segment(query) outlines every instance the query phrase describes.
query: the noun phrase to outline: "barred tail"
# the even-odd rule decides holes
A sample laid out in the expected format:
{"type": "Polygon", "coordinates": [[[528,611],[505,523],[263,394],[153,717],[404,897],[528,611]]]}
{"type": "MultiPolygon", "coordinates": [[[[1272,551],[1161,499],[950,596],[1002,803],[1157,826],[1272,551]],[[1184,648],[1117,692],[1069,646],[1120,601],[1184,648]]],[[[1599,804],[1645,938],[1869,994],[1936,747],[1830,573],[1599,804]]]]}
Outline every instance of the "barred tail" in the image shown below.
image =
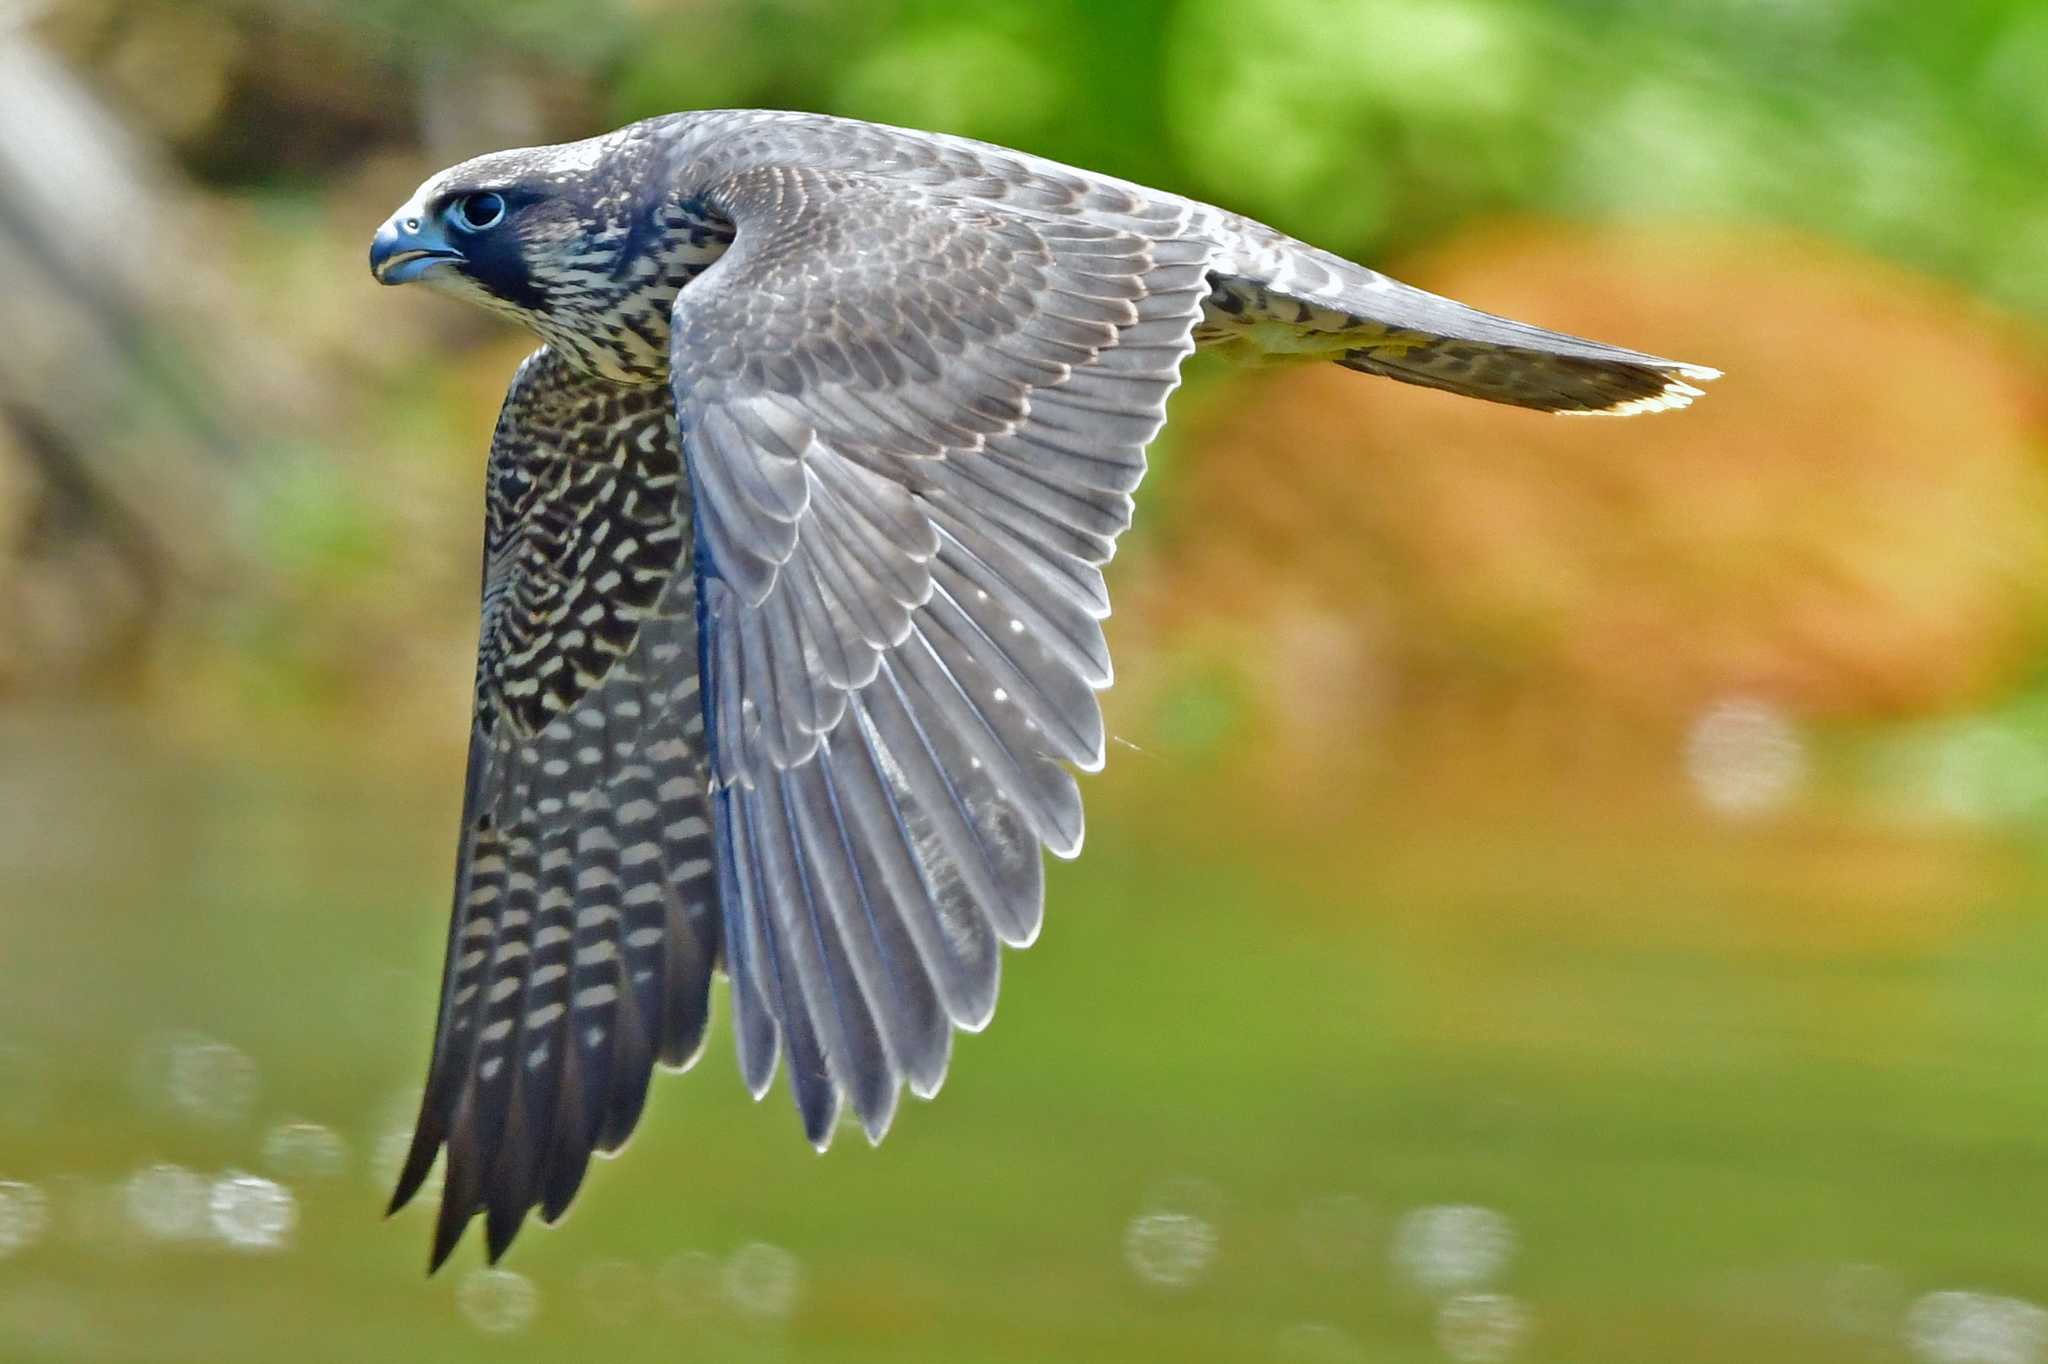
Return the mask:
{"type": "Polygon", "coordinates": [[[1625,415],[1687,406],[1720,371],[1560,333],[1470,308],[1240,220],[1212,270],[1198,339],[1244,355],[1331,359],[1349,369],[1480,399],[1554,413],[1581,415],[1625,415]]]}
{"type": "Polygon", "coordinates": [[[1686,407],[1704,392],[1697,384],[1719,378],[1718,370],[1609,347],[1556,333],[1537,333],[1569,345],[1568,349],[1533,344],[1512,345],[1388,328],[1369,343],[1348,348],[1336,360],[1344,368],[1467,396],[1562,415],[1626,415],[1686,407]]]}

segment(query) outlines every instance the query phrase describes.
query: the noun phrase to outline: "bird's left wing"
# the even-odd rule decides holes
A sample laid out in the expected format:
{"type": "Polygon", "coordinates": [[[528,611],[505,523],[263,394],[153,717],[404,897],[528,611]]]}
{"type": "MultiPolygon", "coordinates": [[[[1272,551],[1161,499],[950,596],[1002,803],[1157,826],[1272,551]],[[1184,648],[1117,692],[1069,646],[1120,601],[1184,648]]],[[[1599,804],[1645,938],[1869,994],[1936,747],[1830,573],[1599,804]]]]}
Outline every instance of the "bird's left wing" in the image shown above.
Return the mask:
{"type": "Polygon", "coordinates": [[[782,1055],[808,1137],[823,1148],[844,1098],[875,1140],[890,1122],[901,1082],[929,1095],[946,1068],[952,1025],[978,1029],[994,1009],[999,943],[1028,944],[1042,916],[1042,845],[1071,856],[1083,836],[1079,793],[1065,763],[1099,766],[1104,735],[1094,693],[1111,676],[1100,621],[1109,611],[1102,576],[1199,316],[1211,246],[1184,234],[1186,209],[1115,188],[994,167],[949,190],[940,176],[756,164],[715,185],[706,198],[735,225],[735,244],[676,300],[670,370],[694,491],[715,840],[741,1070],[759,1095],[782,1055]]]}
{"type": "Polygon", "coordinates": [[[663,389],[626,389],[581,375],[544,348],[522,365],[504,403],[489,457],[481,640],[455,895],[436,1040],[416,1132],[391,1206],[414,1196],[444,1143],[449,1156],[432,1261],[438,1267],[476,1211],[486,1212],[488,1252],[495,1260],[531,1207],[555,1218],[578,1188],[593,1150],[616,1149],[638,1120],[654,1061],[685,1065],[700,1048],[720,935],[713,897],[696,661],[696,585],[688,568],[689,504],[672,417],[663,389]]]}

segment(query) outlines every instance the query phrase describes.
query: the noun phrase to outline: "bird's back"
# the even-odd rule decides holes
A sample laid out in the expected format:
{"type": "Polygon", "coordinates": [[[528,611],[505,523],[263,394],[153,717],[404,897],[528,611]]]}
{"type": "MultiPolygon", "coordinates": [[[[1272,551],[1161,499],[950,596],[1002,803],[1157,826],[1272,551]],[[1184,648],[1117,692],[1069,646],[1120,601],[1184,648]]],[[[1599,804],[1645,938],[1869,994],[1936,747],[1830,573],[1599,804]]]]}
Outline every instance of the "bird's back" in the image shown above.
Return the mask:
{"type": "Polygon", "coordinates": [[[720,110],[666,115],[627,129],[669,146],[671,176],[685,202],[748,169],[777,165],[815,174],[873,177],[903,192],[986,204],[990,211],[1043,220],[1075,219],[1154,240],[1193,239],[1207,247],[1211,292],[1195,335],[1198,344],[1247,360],[1321,359],[1397,380],[1506,404],[1564,413],[1623,413],[1686,405],[1717,371],[1509,320],[1411,286],[1215,205],[981,141],[811,113],[759,110],[720,110]]]}

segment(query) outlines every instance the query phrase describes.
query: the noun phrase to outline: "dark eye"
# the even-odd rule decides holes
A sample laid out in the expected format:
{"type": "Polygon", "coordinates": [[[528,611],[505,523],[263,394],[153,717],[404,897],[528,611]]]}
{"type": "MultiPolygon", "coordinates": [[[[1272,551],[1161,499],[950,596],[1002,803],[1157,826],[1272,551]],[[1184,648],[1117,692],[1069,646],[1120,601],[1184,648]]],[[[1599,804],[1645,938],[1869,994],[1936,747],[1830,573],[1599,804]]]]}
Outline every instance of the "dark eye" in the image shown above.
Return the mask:
{"type": "Polygon", "coordinates": [[[496,192],[484,191],[465,195],[456,201],[452,210],[458,225],[470,231],[481,231],[494,226],[504,217],[506,209],[505,199],[496,192]]]}

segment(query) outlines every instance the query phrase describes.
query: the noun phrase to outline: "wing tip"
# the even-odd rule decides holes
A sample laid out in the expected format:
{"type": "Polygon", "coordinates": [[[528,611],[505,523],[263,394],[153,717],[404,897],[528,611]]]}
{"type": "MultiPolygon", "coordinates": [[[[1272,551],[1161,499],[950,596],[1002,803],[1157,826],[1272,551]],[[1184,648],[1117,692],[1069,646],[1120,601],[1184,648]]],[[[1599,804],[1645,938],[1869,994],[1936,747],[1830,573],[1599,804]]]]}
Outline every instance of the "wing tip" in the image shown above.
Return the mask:
{"type": "Polygon", "coordinates": [[[1033,821],[1034,831],[1046,852],[1063,861],[1073,860],[1080,855],[1085,841],[1086,827],[1085,818],[1079,806],[1077,793],[1074,811],[1059,818],[1033,821]]]}
{"type": "Polygon", "coordinates": [[[822,1072],[802,1081],[798,1068],[791,1064],[791,1090],[806,1140],[821,1156],[829,1148],[838,1122],[841,1109],[841,1096],[835,1083],[822,1072]]]}
{"type": "Polygon", "coordinates": [[[946,1078],[951,1058],[953,1034],[949,1019],[935,1030],[934,1045],[905,1058],[900,1066],[905,1086],[913,1097],[928,1101],[939,1093],[946,1078]]]}
{"type": "Polygon", "coordinates": [[[886,1111],[873,1117],[863,1118],[861,1123],[863,1134],[871,1148],[879,1147],[885,1139],[892,1126],[896,1107],[892,1101],[886,1111]]]}
{"type": "Polygon", "coordinates": [[[996,1010],[996,1000],[992,997],[985,1001],[976,1001],[962,1007],[958,1013],[949,1012],[952,1023],[960,1031],[971,1034],[980,1034],[992,1023],[996,1010]]]}
{"type": "Polygon", "coordinates": [[[455,1212],[456,1205],[444,1191],[444,1198],[431,1247],[427,1272],[429,1278],[437,1273],[449,1259],[460,1242],[474,1211],[455,1212]]]}
{"type": "Polygon", "coordinates": [[[515,1209],[509,1208],[502,1212],[496,1207],[490,1209],[486,1217],[485,1257],[487,1265],[495,1267],[511,1245],[524,1221],[528,1206],[520,1206],[515,1209]]]}
{"type": "Polygon", "coordinates": [[[1015,950],[1026,950],[1035,944],[1043,929],[1043,912],[1035,916],[1028,917],[998,933],[998,939],[1003,946],[1015,950]]]}
{"type": "Polygon", "coordinates": [[[408,1206],[417,1193],[424,1176],[419,1182],[402,1178],[387,1201],[383,1214],[384,1219],[388,1220],[408,1206]]]}

